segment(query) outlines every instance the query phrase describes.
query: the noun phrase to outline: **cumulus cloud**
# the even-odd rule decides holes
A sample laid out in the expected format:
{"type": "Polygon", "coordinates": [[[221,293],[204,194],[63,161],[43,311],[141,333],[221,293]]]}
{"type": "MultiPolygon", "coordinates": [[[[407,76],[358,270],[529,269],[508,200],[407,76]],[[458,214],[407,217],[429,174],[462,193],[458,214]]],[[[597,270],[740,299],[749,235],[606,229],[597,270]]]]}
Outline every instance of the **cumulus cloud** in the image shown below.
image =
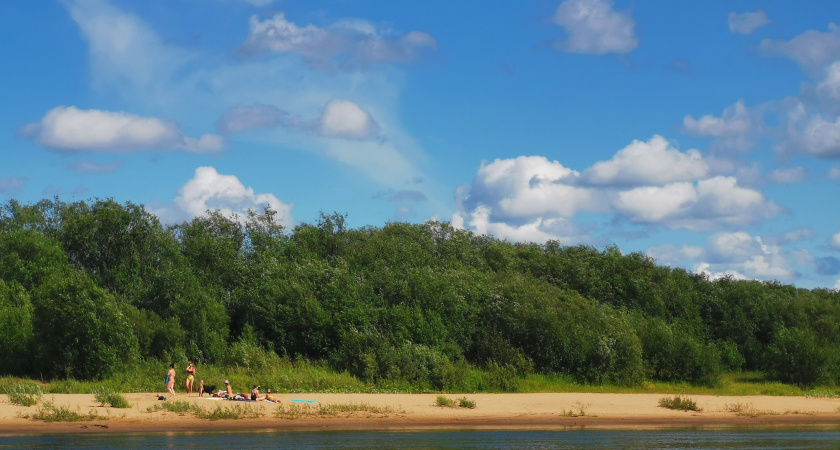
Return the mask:
{"type": "Polygon", "coordinates": [[[740,13],[730,12],[728,16],[728,24],[731,32],[743,35],[751,34],[756,29],[772,23],[765,11],[759,10],[760,11],[740,13]]]}
{"type": "Polygon", "coordinates": [[[719,272],[714,272],[710,270],[711,265],[704,262],[702,262],[694,266],[693,270],[695,273],[702,274],[712,281],[727,277],[737,280],[745,280],[748,278],[746,276],[734,270],[730,270],[719,272]]]}
{"type": "Polygon", "coordinates": [[[253,188],[244,186],[236,176],[219,174],[214,167],[198,167],[195,172],[194,177],[185,184],[178,192],[172,204],[149,208],[166,223],[172,223],[190,219],[203,214],[208,210],[218,210],[226,216],[236,214],[242,219],[246,218],[248,209],[260,212],[267,205],[277,212],[277,216],[281,224],[287,227],[294,226],[294,220],[291,214],[292,204],[283,202],[271,193],[255,193],[253,188]]]}
{"type": "Polygon", "coordinates": [[[613,2],[609,0],[566,0],[559,5],[553,18],[555,23],[563,28],[567,39],[555,41],[554,48],[558,51],[589,54],[603,54],[614,53],[625,54],[633,51],[639,44],[634,32],[635,21],[630,14],[618,12],[613,9],[613,2]]]}
{"type": "Polygon", "coordinates": [[[683,153],[672,147],[663,137],[656,135],[647,142],[635,140],[628,146],[617,152],[611,160],[596,163],[583,173],[583,177],[587,182],[598,185],[640,185],[663,184],[679,181],[697,180],[704,177],[708,171],[709,167],[702,159],[700,152],[693,149],[683,153]]]}
{"type": "Polygon", "coordinates": [[[812,239],[814,235],[813,231],[809,228],[799,228],[785,233],[780,236],[776,237],[775,240],[779,245],[786,245],[792,243],[798,242],[803,240],[812,239]]]}
{"type": "Polygon", "coordinates": [[[10,176],[12,177],[8,177],[0,178],[0,193],[13,193],[17,192],[21,190],[28,180],[26,177],[10,176]]]}
{"type": "Polygon", "coordinates": [[[768,176],[768,178],[771,182],[785,184],[797,183],[805,180],[807,176],[807,169],[803,167],[793,167],[795,168],[773,170],[768,176]]]}
{"type": "Polygon", "coordinates": [[[709,237],[707,253],[702,257],[709,258],[697,264],[693,270],[698,273],[704,273],[711,278],[719,278],[723,276],[730,275],[738,279],[790,280],[797,274],[791,269],[788,259],[788,254],[779,246],[767,243],[760,236],[754,236],[742,231],[717,233],[709,237]]]}
{"type": "Polygon", "coordinates": [[[364,139],[369,137],[374,133],[376,126],[370,115],[356,104],[350,101],[342,100],[332,100],[325,108],[321,119],[319,132],[324,136],[357,139],[364,139]]]}
{"type": "Polygon", "coordinates": [[[840,101],[840,62],[833,62],[826,70],[825,78],[816,86],[816,92],[819,98],[825,101],[836,102],[840,101]]]}
{"type": "Polygon", "coordinates": [[[643,187],[620,192],[615,205],[616,210],[633,222],[653,224],[657,223],[669,227],[696,231],[713,230],[723,226],[739,226],[753,223],[772,218],[783,211],[780,207],[768,199],[759,191],[738,186],[736,178],[719,176],[692,183],[674,183],[659,187],[643,187]]]}
{"type": "Polygon", "coordinates": [[[265,52],[299,54],[311,67],[322,70],[364,68],[375,64],[390,62],[406,64],[416,61],[424,50],[436,49],[437,43],[433,37],[420,31],[414,31],[398,36],[387,30],[378,29],[373,25],[363,20],[345,20],[337,22],[325,28],[321,28],[311,24],[301,27],[287,20],[284,13],[279,13],[268,19],[261,20],[255,15],[250,18],[250,34],[241,49],[246,53],[251,54],[265,52]]]}
{"type": "Polygon", "coordinates": [[[805,32],[788,41],[765,39],[760,43],[760,48],[769,54],[779,54],[787,57],[799,64],[802,69],[815,76],[821,76],[825,68],[830,64],[840,59],[840,27],[833,23],[829,23],[827,32],[822,32],[811,30],[805,32]]]}
{"type": "Polygon", "coordinates": [[[175,123],[152,117],[145,117],[123,112],[115,112],[91,109],[82,110],[72,106],[58,106],[49,111],[39,122],[31,123],[22,128],[21,133],[43,147],[62,152],[82,152],[123,153],[147,150],[181,150],[194,153],[211,153],[220,151],[225,141],[219,136],[206,134],[198,138],[186,137],[175,123]]]}
{"type": "Polygon", "coordinates": [[[705,115],[696,120],[691,114],[683,118],[683,131],[690,135],[702,137],[713,137],[717,140],[709,147],[713,150],[718,151],[734,150],[739,151],[746,151],[754,146],[754,141],[751,135],[753,126],[750,113],[742,99],[725,109],[720,117],[705,115]]]}
{"type": "Polygon", "coordinates": [[[830,179],[836,180],[840,180],[840,167],[834,167],[829,170],[827,174],[830,179]]]}
{"type": "Polygon", "coordinates": [[[99,163],[92,161],[77,161],[67,166],[69,170],[87,173],[94,173],[103,174],[115,172],[123,167],[123,163],[117,161],[109,163],[99,163]]]}

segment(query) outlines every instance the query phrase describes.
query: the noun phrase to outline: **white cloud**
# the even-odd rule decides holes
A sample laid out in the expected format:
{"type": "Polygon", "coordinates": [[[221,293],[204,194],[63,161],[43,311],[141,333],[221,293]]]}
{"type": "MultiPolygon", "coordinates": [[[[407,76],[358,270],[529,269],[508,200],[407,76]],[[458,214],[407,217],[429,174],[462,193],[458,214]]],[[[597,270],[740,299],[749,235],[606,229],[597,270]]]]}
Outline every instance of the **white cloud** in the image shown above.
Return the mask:
{"type": "Polygon", "coordinates": [[[0,178],[0,193],[11,193],[18,192],[25,185],[28,180],[26,177],[10,176],[12,177],[8,177],[0,178]]]}
{"type": "Polygon", "coordinates": [[[719,261],[731,261],[744,260],[756,255],[760,255],[762,252],[761,244],[751,235],[742,231],[737,232],[730,232],[718,233],[710,236],[708,240],[710,253],[719,261]]]}
{"type": "Polygon", "coordinates": [[[838,291],[840,291],[840,279],[838,279],[833,288],[833,290],[838,291]]]}
{"type": "Polygon", "coordinates": [[[656,135],[647,142],[635,140],[628,146],[617,152],[613,158],[607,161],[599,162],[583,172],[583,178],[590,183],[602,185],[610,184],[625,185],[648,185],[665,184],[677,181],[693,181],[704,177],[708,170],[708,165],[703,161],[700,152],[693,149],[683,153],[672,147],[663,137],[656,135]]]}
{"type": "Polygon", "coordinates": [[[772,22],[764,11],[758,10],[760,11],[740,13],[730,12],[728,16],[728,24],[731,32],[743,35],[747,35],[752,33],[756,29],[769,24],[772,22]]]}
{"type": "Polygon", "coordinates": [[[807,169],[803,167],[793,167],[795,168],[773,170],[768,176],[768,178],[771,182],[785,184],[797,183],[805,180],[807,176],[807,169]]]}
{"type": "Polygon", "coordinates": [[[661,187],[646,187],[620,192],[614,207],[622,214],[627,216],[631,221],[643,223],[658,223],[670,227],[698,231],[715,229],[724,226],[737,226],[749,224],[774,217],[782,211],[780,207],[767,199],[759,191],[738,186],[736,178],[719,176],[694,183],[675,183],[661,187]]]}
{"type": "Polygon", "coordinates": [[[840,101],[840,61],[832,63],[827,69],[825,78],[819,83],[816,88],[817,95],[823,100],[835,102],[840,101]]]}
{"type": "Polygon", "coordinates": [[[69,165],[68,169],[75,171],[89,173],[98,173],[102,174],[115,172],[123,167],[123,163],[118,161],[109,163],[99,163],[92,161],[78,161],[69,165]]]}
{"type": "Polygon", "coordinates": [[[732,270],[721,272],[713,272],[709,270],[711,266],[707,263],[701,262],[694,267],[693,272],[704,275],[711,280],[716,280],[727,277],[730,277],[736,280],[745,280],[748,278],[746,276],[736,271],[732,270]]]}
{"type": "Polygon", "coordinates": [[[224,140],[219,136],[206,134],[198,138],[191,138],[183,135],[176,124],[157,118],[140,116],[123,112],[116,112],[97,110],[81,110],[73,106],[58,106],[49,111],[39,122],[27,124],[21,131],[24,136],[47,148],[64,152],[76,152],[81,151],[111,153],[121,153],[148,150],[182,150],[195,153],[207,153],[218,152],[224,146],[224,140]]]}
{"type": "Polygon", "coordinates": [[[218,210],[226,216],[237,214],[243,221],[247,216],[247,209],[261,212],[267,204],[276,212],[281,224],[288,228],[294,225],[294,220],[291,214],[292,204],[283,202],[270,193],[264,193],[256,194],[251,187],[246,188],[236,176],[219,174],[214,167],[200,167],[196,169],[194,177],[180,189],[172,204],[150,209],[166,223],[172,223],[187,220],[203,214],[208,210],[218,210]]]}
{"type": "Polygon", "coordinates": [[[829,170],[827,174],[830,179],[836,180],[840,180],[840,167],[834,167],[829,170]]]}
{"type": "Polygon", "coordinates": [[[422,52],[427,49],[436,49],[437,43],[433,37],[423,32],[413,31],[399,37],[378,29],[369,23],[358,19],[339,21],[326,28],[321,28],[311,24],[301,27],[287,20],[283,13],[277,13],[272,18],[261,21],[255,14],[250,20],[250,33],[242,48],[246,53],[258,53],[264,51],[295,54],[301,55],[311,67],[322,70],[330,70],[335,68],[348,69],[364,68],[377,63],[393,62],[407,64],[417,60],[422,52]]]}
{"type": "Polygon", "coordinates": [[[749,110],[741,99],[733,105],[725,109],[720,117],[705,115],[696,120],[691,114],[683,118],[683,131],[690,135],[704,137],[712,137],[717,138],[711,147],[714,150],[728,150],[745,151],[753,147],[754,143],[751,134],[753,126],[749,110]]]}
{"type": "Polygon", "coordinates": [[[777,238],[778,245],[784,245],[796,242],[813,238],[814,234],[810,228],[800,228],[788,232],[777,238]]]}
{"type": "Polygon", "coordinates": [[[789,41],[765,39],[761,42],[761,48],[769,53],[781,54],[793,60],[809,73],[816,76],[821,76],[825,68],[830,64],[840,59],[840,28],[833,23],[829,23],[827,32],[822,32],[811,30],[805,32],[795,37],[789,41]]]}
{"type": "Polygon", "coordinates": [[[807,152],[812,155],[818,157],[836,157],[840,156],[840,116],[834,121],[827,121],[820,115],[815,115],[806,123],[802,132],[798,137],[798,141],[807,152]]]}
{"type": "Polygon", "coordinates": [[[835,248],[836,249],[840,249],[840,232],[836,232],[838,233],[833,234],[831,238],[831,246],[835,248]]]}
{"type": "MultiPolygon", "coordinates": [[[[708,252],[706,256],[710,259],[695,266],[695,272],[704,273],[711,278],[719,278],[728,274],[740,279],[746,278],[768,280],[791,280],[795,275],[787,260],[788,255],[779,246],[766,243],[758,236],[754,236],[742,231],[729,233],[720,233],[710,236],[708,240],[708,252]]],[[[801,255],[793,254],[794,258],[802,258],[801,255]]]]}
{"type": "Polygon", "coordinates": [[[566,0],[559,5],[555,13],[554,22],[565,29],[566,39],[555,42],[555,49],[566,52],[591,54],[624,53],[632,52],[638,45],[638,40],[634,34],[635,22],[631,15],[613,10],[613,2],[609,0],[566,0]]]}
{"type": "Polygon", "coordinates": [[[333,100],[325,107],[320,126],[320,133],[325,136],[330,137],[334,137],[358,139],[364,139],[370,137],[375,129],[375,123],[367,112],[362,109],[356,104],[350,101],[342,100],[333,100]]]}
{"type": "Polygon", "coordinates": [[[581,209],[588,210],[597,207],[595,191],[567,184],[576,180],[580,176],[576,171],[563,167],[558,161],[552,161],[540,156],[521,156],[514,159],[496,160],[491,163],[482,163],[470,188],[468,197],[464,199],[465,204],[473,208],[481,204],[491,207],[493,218],[513,218],[528,220],[543,216],[570,218],[581,209]]]}

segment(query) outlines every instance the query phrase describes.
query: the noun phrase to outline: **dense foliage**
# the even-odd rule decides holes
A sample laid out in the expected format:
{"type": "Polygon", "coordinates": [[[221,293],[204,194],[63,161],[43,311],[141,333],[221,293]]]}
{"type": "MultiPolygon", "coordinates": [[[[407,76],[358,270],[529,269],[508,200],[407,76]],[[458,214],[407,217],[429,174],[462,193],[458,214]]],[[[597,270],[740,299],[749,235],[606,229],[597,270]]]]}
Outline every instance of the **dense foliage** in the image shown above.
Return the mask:
{"type": "Polygon", "coordinates": [[[25,206],[13,200],[0,207],[0,347],[0,374],[97,379],[144,360],[170,361],[180,357],[199,362],[242,365],[259,364],[259,355],[324,362],[370,383],[398,380],[429,389],[458,389],[473,366],[497,375],[495,388],[505,389],[505,380],[530,373],[564,374],[586,383],[636,384],[648,379],[715,385],[722,371],[763,370],[779,380],[805,385],[840,384],[840,294],[825,289],[807,290],[774,283],[725,279],[712,281],[702,275],[660,266],[642,253],[622,254],[615,246],[600,250],[586,246],[513,244],[432,221],[424,224],[390,223],[381,228],[346,229],[344,216],[322,214],[318,222],[284,230],[272,209],[238,218],[212,211],[185,223],[166,228],[142,206],[108,200],[68,203],[56,199],[25,206]]]}

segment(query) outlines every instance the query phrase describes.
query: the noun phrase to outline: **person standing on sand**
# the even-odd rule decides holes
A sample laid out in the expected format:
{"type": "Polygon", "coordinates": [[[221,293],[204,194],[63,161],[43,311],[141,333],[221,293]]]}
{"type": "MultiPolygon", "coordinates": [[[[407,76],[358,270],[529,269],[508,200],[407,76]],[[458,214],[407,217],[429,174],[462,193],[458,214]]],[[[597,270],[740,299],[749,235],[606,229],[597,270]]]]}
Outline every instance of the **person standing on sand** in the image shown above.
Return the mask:
{"type": "Polygon", "coordinates": [[[188,362],[188,365],[186,369],[186,377],[185,386],[188,396],[192,394],[195,376],[195,368],[192,362],[188,362]]]}
{"type": "Polygon", "coordinates": [[[174,386],[175,384],[176,372],[174,367],[174,363],[171,364],[166,376],[166,386],[168,390],[171,394],[174,399],[175,396],[174,386]]]}

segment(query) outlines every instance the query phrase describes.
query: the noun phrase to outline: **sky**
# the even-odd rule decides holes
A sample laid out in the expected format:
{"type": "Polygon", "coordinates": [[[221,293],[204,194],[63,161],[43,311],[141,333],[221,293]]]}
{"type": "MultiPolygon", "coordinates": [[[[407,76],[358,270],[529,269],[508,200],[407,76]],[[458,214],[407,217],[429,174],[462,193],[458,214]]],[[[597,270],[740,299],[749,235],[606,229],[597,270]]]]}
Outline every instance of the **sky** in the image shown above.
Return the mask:
{"type": "Polygon", "coordinates": [[[211,209],[239,215],[271,205],[288,228],[317,221],[320,212],[346,214],[350,228],[435,220],[509,241],[619,247],[624,253],[643,252],[662,264],[710,276],[776,281],[801,287],[840,289],[840,25],[840,3],[817,0],[783,2],[686,0],[444,1],[329,0],[310,2],[281,0],[12,0],[0,2],[0,128],[0,201],[31,203],[47,198],[75,201],[106,198],[143,205],[167,224],[182,223],[211,209]]]}

